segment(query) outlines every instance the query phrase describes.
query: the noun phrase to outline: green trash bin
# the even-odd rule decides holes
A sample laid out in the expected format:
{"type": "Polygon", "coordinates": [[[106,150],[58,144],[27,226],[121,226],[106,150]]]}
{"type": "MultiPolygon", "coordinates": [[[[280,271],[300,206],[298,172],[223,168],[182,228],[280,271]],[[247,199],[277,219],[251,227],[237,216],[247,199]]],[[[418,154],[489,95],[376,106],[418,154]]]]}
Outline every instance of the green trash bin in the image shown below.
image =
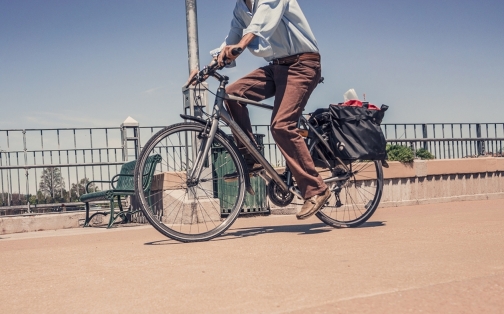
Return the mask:
{"type": "MultiPolygon", "coordinates": [[[[246,192],[244,204],[241,210],[241,214],[248,214],[269,213],[268,203],[267,205],[266,185],[263,179],[258,176],[250,178],[251,185],[255,192],[255,195],[251,195],[246,192]]],[[[232,208],[227,208],[226,204],[233,204],[235,201],[237,193],[238,193],[236,185],[227,183],[222,179],[214,180],[213,188],[214,190],[214,197],[219,198],[221,206],[221,211],[223,215],[229,214],[232,208]]],[[[227,153],[220,147],[212,147],[212,170],[215,178],[222,178],[224,175],[235,171],[233,165],[225,166],[229,164],[225,162],[227,153]]],[[[262,134],[254,134],[257,144],[259,145],[261,154],[264,153],[263,139],[266,135],[262,134]]],[[[233,135],[229,135],[229,138],[234,141],[233,135]]]]}

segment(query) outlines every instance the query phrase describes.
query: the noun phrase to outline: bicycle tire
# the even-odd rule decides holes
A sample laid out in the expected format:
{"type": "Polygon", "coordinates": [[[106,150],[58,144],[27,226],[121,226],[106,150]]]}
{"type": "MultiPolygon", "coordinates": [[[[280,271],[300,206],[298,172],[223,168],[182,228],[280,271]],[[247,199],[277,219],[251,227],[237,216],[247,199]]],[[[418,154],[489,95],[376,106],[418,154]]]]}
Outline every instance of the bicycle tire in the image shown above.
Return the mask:
{"type": "MultiPolygon", "coordinates": [[[[381,161],[357,160],[348,162],[347,166],[350,170],[350,178],[345,181],[338,181],[335,183],[329,184],[332,194],[326,205],[315,214],[319,219],[328,225],[339,228],[347,228],[358,227],[367,221],[375,212],[380,202],[383,190],[383,173],[381,161]]],[[[349,173],[341,165],[337,165],[329,169],[332,173],[342,176],[349,173]]],[[[317,139],[310,145],[309,150],[312,153],[319,140],[317,139]]]]}
{"type": "Polygon", "coordinates": [[[197,143],[196,149],[205,142],[205,137],[201,137],[207,127],[199,123],[185,122],[166,127],[154,135],[143,148],[136,164],[134,175],[136,198],[143,214],[150,224],[158,231],[165,236],[181,242],[189,242],[206,241],[218,236],[227,230],[237,218],[243,204],[245,196],[244,161],[234,143],[230,142],[224,133],[219,130],[214,137],[211,151],[205,160],[206,167],[197,182],[189,183],[186,175],[193,165],[193,143],[197,143]],[[156,166],[152,183],[149,188],[144,189],[145,183],[142,175],[148,172],[148,157],[158,153],[163,158],[156,166]],[[237,171],[237,180],[233,182],[224,182],[222,175],[230,171],[237,171]],[[226,209],[226,216],[221,212],[224,205],[226,209]]]}

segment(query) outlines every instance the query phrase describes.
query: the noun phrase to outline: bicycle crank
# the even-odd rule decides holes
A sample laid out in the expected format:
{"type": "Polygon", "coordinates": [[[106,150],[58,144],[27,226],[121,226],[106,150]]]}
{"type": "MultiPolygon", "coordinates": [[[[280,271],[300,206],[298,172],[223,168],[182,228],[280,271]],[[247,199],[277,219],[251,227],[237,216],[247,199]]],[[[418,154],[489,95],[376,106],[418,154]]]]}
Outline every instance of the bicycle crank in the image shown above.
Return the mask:
{"type": "Polygon", "coordinates": [[[267,192],[271,202],[275,205],[279,207],[284,207],[290,205],[294,197],[294,194],[290,192],[285,192],[275,181],[271,180],[268,185],[267,188],[267,192]]]}

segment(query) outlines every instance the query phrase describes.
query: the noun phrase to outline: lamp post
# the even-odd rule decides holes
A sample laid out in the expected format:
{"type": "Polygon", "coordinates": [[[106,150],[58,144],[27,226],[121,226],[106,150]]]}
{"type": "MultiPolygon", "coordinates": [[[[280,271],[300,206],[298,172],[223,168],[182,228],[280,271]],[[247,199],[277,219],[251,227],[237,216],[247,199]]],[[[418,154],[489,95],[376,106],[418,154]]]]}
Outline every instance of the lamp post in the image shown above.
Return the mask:
{"type": "Polygon", "coordinates": [[[187,37],[188,53],[189,73],[195,69],[199,69],[199,56],[198,37],[197,14],[197,7],[196,0],[185,0],[186,8],[186,17],[187,37]]]}
{"type": "MultiPolygon", "coordinates": [[[[188,58],[189,73],[194,70],[199,70],[199,50],[198,35],[197,12],[197,7],[196,0],[186,0],[186,18],[187,36],[188,58]]],[[[182,87],[183,97],[183,112],[192,116],[202,117],[204,108],[207,107],[208,101],[207,89],[209,85],[205,82],[196,86],[182,87]]],[[[197,155],[197,148],[201,145],[201,141],[193,135],[192,138],[186,136],[186,150],[187,152],[191,151],[191,154],[187,154],[186,158],[192,158],[193,163],[196,159],[197,155]]],[[[195,205],[194,200],[198,199],[198,190],[194,188],[190,188],[189,199],[193,206],[195,205]]],[[[207,191],[213,189],[212,184],[207,183],[203,183],[207,191]]],[[[209,175],[211,171],[211,168],[206,168],[202,171],[204,175],[209,175]]],[[[189,164],[188,159],[185,163],[189,164]]]]}
{"type": "MultiPolygon", "coordinates": [[[[187,45],[188,51],[188,61],[189,73],[195,69],[199,69],[199,50],[198,35],[197,12],[197,5],[196,0],[185,0],[186,8],[187,45]]],[[[201,117],[203,108],[207,106],[208,101],[206,88],[208,87],[206,83],[203,83],[204,86],[191,86],[188,88],[182,87],[183,95],[183,113],[194,116],[201,117]]]]}

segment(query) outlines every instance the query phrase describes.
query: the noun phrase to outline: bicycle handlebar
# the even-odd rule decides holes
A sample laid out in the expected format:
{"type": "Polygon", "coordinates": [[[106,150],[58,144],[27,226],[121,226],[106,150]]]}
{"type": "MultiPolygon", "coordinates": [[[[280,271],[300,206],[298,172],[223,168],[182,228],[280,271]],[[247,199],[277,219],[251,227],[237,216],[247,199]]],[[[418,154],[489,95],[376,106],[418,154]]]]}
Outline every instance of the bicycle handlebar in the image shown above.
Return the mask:
{"type": "MultiPolygon", "coordinates": [[[[220,70],[224,67],[219,67],[216,59],[214,58],[210,63],[197,73],[195,73],[193,77],[189,79],[189,80],[184,88],[188,88],[191,84],[196,83],[194,82],[200,83],[204,82],[209,76],[213,76],[216,70],[220,70]]],[[[239,48],[234,48],[231,52],[232,56],[236,56],[240,55],[243,51],[243,49],[239,48]]],[[[224,59],[224,63],[228,64],[226,59],[224,59]]]]}
{"type": "Polygon", "coordinates": [[[241,48],[233,48],[231,52],[233,56],[237,56],[241,54],[243,51],[243,49],[241,48]]]}

